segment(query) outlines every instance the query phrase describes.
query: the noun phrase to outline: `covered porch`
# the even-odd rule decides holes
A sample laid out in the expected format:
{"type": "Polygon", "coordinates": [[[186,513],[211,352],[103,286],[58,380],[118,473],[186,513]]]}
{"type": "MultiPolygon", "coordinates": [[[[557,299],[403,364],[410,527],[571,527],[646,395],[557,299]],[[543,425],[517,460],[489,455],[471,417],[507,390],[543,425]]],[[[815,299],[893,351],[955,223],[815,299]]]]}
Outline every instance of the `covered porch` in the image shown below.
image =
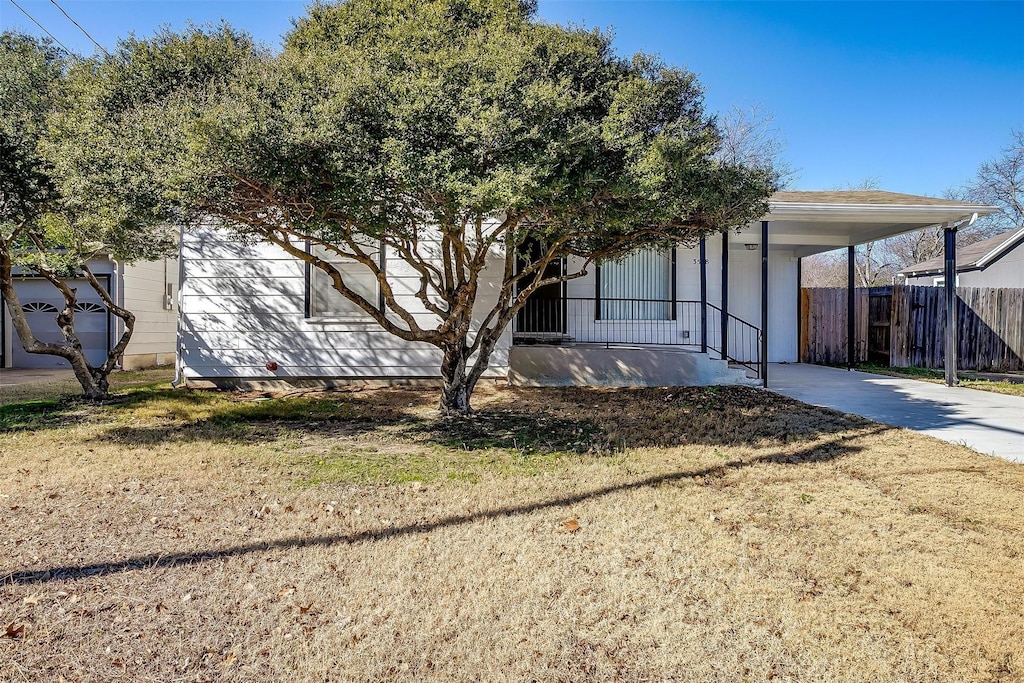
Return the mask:
{"type": "Polygon", "coordinates": [[[665,252],[647,251],[595,268],[593,273],[535,294],[514,322],[510,377],[521,383],[593,384],[595,377],[606,377],[605,385],[620,376],[626,384],[692,384],[745,383],[751,378],[768,387],[770,362],[797,362],[800,320],[799,295],[802,257],[843,247],[848,252],[850,293],[848,305],[853,308],[854,248],[860,244],[929,227],[943,226],[952,237],[959,226],[995,208],[942,199],[877,191],[781,192],[772,197],[768,216],[756,223],[665,252]],[[649,376],[640,371],[602,373],[603,361],[582,375],[566,371],[556,377],[560,363],[569,363],[564,352],[541,352],[538,348],[578,347],[574,357],[598,352],[613,359],[614,368],[644,366],[629,349],[645,349],[644,358],[657,358],[659,350],[664,364],[681,363],[680,350],[695,355],[684,364],[696,367],[688,374],[658,372],[649,376]],[[536,376],[535,359],[546,354],[543,376],[536,376]],[[722,364],[740,372],[723,377],[718,371],[722,364]],[[708,364],[718,360],[717,369],[708,364]]]}

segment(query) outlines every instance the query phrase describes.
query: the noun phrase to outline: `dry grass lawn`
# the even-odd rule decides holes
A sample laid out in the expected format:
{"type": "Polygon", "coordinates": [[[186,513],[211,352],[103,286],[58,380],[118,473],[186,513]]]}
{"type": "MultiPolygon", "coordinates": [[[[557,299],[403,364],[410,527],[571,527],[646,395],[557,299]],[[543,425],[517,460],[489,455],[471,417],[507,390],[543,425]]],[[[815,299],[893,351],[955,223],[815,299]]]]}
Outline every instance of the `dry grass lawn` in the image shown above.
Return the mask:
{"type": "Polygon", "coordinates": [[[99,407],[24,395],[0,408],[0,679],[15,681],[228,681],[457,680],[514,681],[973,681],[1024,680],[1024,467],[921,436],[745,388],[636,390],[480,390],[475,419],[436,419],[433,390],[371,390],[279,396],[170,389],[162,383],[134,385],[122,401],[99,407]]]}
{"type": "MultiPolygon", "coordinates": [[[[1024,397],[1024,381],[1019,377],[1019,373],[1012,373],[1018,376],[1016,381],[987,379],[972,371],[961,371],[958,375],[959,384],[963,387],[990,392],[1024,397]]],[[[861,365],[858,369],[867,372],[907,379],[912,379],[941,384],[945,382],[944,371],[917,367],[899,368],[893,368],[869,363],[861,365]]]]}

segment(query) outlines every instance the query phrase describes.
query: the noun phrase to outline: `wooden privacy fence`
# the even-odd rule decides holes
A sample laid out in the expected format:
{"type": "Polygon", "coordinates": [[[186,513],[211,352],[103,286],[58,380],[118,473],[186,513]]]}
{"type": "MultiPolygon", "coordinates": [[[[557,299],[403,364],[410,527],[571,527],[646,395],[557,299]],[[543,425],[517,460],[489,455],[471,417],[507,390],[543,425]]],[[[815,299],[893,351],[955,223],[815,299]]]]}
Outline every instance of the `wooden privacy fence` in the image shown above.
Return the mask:
{"type": "MultiPolygon", "coordinates": [[[[855,360],[859,363],[869,361],[896,367],[914,366],[939,369],[944,366],[945,342],[945,303],[943,287],[893,286],[889,287],[861,288],[855,289],[855,360]]],[[[958,367],[962,369],[1001,371],[1024,370],[1024,289],[957,288],[958,367]]],[[[802,362],[829,365],[845,365],[847,361],[847,290],[831,288],[802,288],[801,293],[800,358],[802,362]]]]}

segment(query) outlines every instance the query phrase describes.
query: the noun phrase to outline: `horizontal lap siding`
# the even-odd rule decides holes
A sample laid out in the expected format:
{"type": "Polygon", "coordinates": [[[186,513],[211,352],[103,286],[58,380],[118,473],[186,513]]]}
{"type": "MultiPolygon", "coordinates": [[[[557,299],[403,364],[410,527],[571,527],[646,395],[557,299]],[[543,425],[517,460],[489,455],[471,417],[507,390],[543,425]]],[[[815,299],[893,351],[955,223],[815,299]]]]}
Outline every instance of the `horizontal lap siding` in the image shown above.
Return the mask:
{"type": "MultiPolygon", "coordinates": [[[[308,320],[304,317],[305,295],[304,264],[269,244],[244,244],[210,230],[186,234],[182,249],[185,279],[181,286],[182,328],[179,356],[185,378],[415,378],[439,376],[440,352],[431,345],[406,342],[384,331],[373,320],[308,320]],[[279,364],[276,373],[265,370],[268,360],[279,364]]],[[[412,312],[420,325],[432,327],[438,323],[415,296],[420,284],[415,272],[400,260],[388,259],[389,281],[399,302],[412,312]]],[[[506,375],[511,334],[506,333],[492,356],[488,376],[506,375]]],[[[487,270],[480,286],[484,307],[492,302],[500,283],[492,276],[500,274],[500,266],[487,270]]]]}

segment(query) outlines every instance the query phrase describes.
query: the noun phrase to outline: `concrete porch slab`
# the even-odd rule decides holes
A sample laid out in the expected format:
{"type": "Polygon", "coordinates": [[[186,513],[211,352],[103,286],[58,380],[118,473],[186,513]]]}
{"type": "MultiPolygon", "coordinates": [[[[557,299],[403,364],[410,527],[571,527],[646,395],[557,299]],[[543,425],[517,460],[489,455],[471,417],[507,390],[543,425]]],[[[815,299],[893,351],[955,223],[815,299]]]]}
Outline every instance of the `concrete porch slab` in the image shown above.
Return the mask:
{"type": "Polygon", "coordinates": [[[769,390],[808,403],[862,416],[883,423],[912,429],[949,442],[965,445],[981,453],[1000,457],[1024,464],[1024,398],[976,390],[834,368],[805,364],[771,364],[769,371],[769,390]]]}

